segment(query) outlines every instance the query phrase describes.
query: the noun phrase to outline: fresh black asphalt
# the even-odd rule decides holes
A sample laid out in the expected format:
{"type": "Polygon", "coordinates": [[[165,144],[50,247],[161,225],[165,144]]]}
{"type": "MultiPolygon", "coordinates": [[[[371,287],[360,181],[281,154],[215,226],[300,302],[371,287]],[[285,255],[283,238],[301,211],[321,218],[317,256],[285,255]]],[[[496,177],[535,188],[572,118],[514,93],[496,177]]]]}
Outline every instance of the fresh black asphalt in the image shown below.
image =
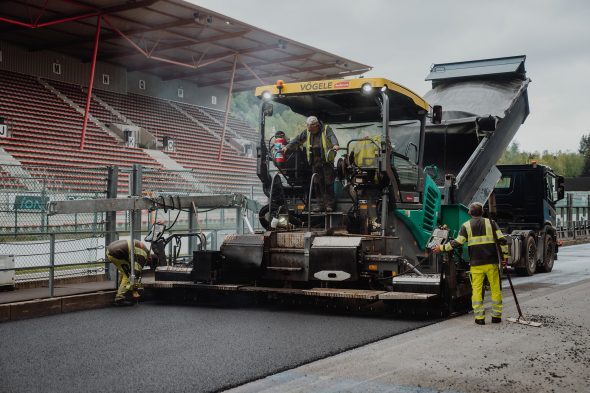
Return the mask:
{"type": "Polygon", "coordinates": [[[243,383],[431,323],[433,322],[335,315],[326,315],[319,311],[273,309],[258,307],[236,308],[220,308],[146,303],[130,308],[108,308],[0,324],[0,392],[123,392],[127,393],[216,391],[243,383]]]}

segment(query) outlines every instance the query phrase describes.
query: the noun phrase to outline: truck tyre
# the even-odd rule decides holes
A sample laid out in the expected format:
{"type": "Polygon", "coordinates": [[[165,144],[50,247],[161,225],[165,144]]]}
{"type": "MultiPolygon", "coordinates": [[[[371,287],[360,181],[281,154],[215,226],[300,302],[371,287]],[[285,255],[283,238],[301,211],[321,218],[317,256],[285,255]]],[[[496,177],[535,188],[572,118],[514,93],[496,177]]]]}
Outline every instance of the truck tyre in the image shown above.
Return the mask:
{"type": "Polygon", "coordinates": [[[555,256],[555,248],[556,244],[555,240],[551,234],[546,234],[544,237],[544,250],[545,250],[543,259],[542,263],[538,267],[539,272],[547,272],[545,273],[551,272],[554,264],[555,256]]]}
{"type": "Polygon", "coordinates": [[[535,240],[532,236],[528,236],[526,242],[524,252],[522,257],[524,260],[524,266],[516,269],[518,274],[522,276],[531,276],[535,273],[537,260],[536,258],[537,248],[535,240]]]}

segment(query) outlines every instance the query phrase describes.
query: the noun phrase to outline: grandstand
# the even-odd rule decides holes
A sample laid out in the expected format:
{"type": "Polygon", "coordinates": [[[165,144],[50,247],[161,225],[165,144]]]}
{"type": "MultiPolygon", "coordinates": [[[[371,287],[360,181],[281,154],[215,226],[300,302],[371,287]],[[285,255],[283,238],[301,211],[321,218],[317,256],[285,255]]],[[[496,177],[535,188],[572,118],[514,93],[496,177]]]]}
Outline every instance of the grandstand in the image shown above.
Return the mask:
{"type": "Polygon", "coordinates": [[[0,71],[0,109],[11,128],[11,137],[0,139],[0,145],[26,168],[34,172],[42,165],[59,174],[62,185],[76,191],[84,191],[95,190],[100,181],[91,176],[85,176],[80,172],[80,167],[97,167],[107,165],[120,165],[126,168],[136,163],[158,168],[159,164],[139,149],[130,149],[120,145],[112,136],[103,131],[93,123],[88,129],[88,142],[85,154],[79,153],[79,144],[82,116],[48,90],[34,77],[4,71],[0,71]]]}
{"type": "MultiPolygon", "coordinates": [[[[85,153],[80,155],[79,148],[82,114],[76,111],[84,106],[84,87],[57,81],[40,79],[30,76],[0,70],[0,111],[11,128],[11,137],[0,139],[0,145],[26,168],[35,171],[41,163],[59,174],[61,185],[80,192],[93,190],[101,183],[91,175],[81,173],[80,168],[113,165],[128,168],[135,164],[140,164],[153,169],[163,169],[162,165],[139,148],[129,147],[106,131],[108,124],[114,122],[124,123],[129,122],[153,133],[162,147],[164,135],[174,137],[179,145],[177,151],[167,153],[185,168],[192,170],[217,192],[240,192],[250,194],[252,186],[260,187],[255,172],[255,159],[226,143],[220,161],[216,159],[222,125],[219,121],[217,111],[189,104],[180,104],[190,117],[180,112],[172,102],[152,97],[130,94],[126,95],[95,90],[95,94],[117,111],[110,112],[93,99],[90,108],[91,122],[88,129],[85,153]],[[45,85],[53,87],[59,95],[48,89],[45,85]],[[71,105],[64,101],[60,96],[70,100],[71,105]],[[117,113],[126,116],[120,118],[117,113]]],[[[230,128],[237,127],[233,134],[237,137],[253,141],[255,132],[237,119],[231,119],[230,128]]],[[[180,177],[175,183],[170,180],[161,186],[168,191],[188,187],[180,177]]],[[[119,192],[127,193],[127,183],[123,177],[120,183],[119,192]]]]}
{"type": "MultiPolygon", "coordinates": [[[[194,170],[199,178],[206,178],[205,181],[213,190],[223,192],[240,192],[249,194],[252,186],[260,187],[256,172],[256,163],[254,157],[246,157],[243,152],[225,142],[222,153],[222,159],[218,162],[217,157],[222,125],[214,121],[209,121],[206,114],[210,111],[203,107],[187,104],[175,104],[171,101],[135,94],[122,95],[103,91],[96,91],[96,95],[130,120],[156,136],[159,143],[163,145],[163,137],[168,136],[176,139],[178,147],[175,151],[166,153],[172,158],[186,168],[194,170]],[[180,106],[190,117],[176,108],[180,106]]],[[[244,126],[247,131],[246,135],[236,134],[243,138],[249,138],[253,144],[254,131],[244,126]]],[[[233,124],[239,124],[239,120],[234,120],[233,124]]]]}
{"type": "Polygon", "coordinates": [[[2,168],[0,168],[0,184],[2,184],[2,189],[9,190],[20,190],[24,188],[26,187],[20,182],[18,178],[16,178],[11,174],[2,168]]]}
{"type": "MultiPolygon", "coordinates": [[[[157,218],[163,218],[171,227],[205,232],[208,249],[216,249],[227,233],[245,230],[244,220],[259,230],[254,215],[245,220],[246,210],[237,207],[213,209],[194,206],[191,212],[174,209],[175,196],[223,193],[242,193],[263,203],[267,202],[256,173],[256,147],[260,142],[257,131],[229,111],[233,91],[254,91],[256,86],[273,83],[280,79],[289,82],[343,77],[367,72],[370,67],[309,46],[181,0],[0,0],[0,255],[15,254],[17,263],[16,281],[42,284],[58,273],[62,277],[100,277],[114,280],[110,264],[99,262],[106,244],[118,237],[138,236],[157,218]],[[123,197],[131,193],[158,196],[159,207],[153,211],[83,212],[50,214],[46,202],[123,197]],[[104,268],[104,275],[96,267],[96,261],[104,268]],[[46,268],[52,261],[57,268],[46,268]]],[[[191,242],[184,242],[184,252],[190,255],[191,242]]]]}
{"type": "Polygon", "coordinates": [[[5,28],[0,31],[0,115],[8,126],[9,134],[0,138],[0,179],[4,190],[33,189],[29,182],[25,187],[8,165],[19,165],[28,178],[43,182],[45,188],[82,193],[105,192],[105,166],[117,166],[123,169],[119,178],[118,193],[128,193],[128,172],[135,163],[147,168],[144,177],[151,191],[165,193],[238,192],[264,199],[256,173],[255,145],[259,143],[255,130],[228,111],[232,91],[251,90],[260,83],[278,79],[297,80],[352,75],[367,71],[368,67],[285,38],[181,0],[143,1],[111,1],[107,7],[103,1],[70,2],[63,0],[52,0],[40,3],[18,0],[0,2],[1,25],[5,28]],[[153,138],[154,145],[130,145],[113,127],[131,127],[153,138]],[[165,148],[165,138],[174,138],[175,148],[171,150],[165,148]],[[89,93],[88,76],[90,70],[96,77],[89,93]],[[87,59],[94,47],[97,58],[87,59]],[[151,47],[149,54],[141,47],[151,47]]]}

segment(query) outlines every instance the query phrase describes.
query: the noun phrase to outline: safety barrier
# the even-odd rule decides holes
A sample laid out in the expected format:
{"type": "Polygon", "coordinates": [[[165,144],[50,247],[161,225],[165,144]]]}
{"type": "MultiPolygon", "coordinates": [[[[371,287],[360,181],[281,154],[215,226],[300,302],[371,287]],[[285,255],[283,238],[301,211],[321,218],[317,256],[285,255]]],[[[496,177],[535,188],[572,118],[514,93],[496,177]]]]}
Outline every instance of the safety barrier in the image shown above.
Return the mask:
{"type": "MultiPolygon", "coordinates": [[[[54,233],[32,232],[21,235],[6,235],[0,236],[0,255],[9,255],[14,257],[14,267],[0,267],[0,275],[4,273],[13,274],[18,288],[47,286],[48,290],[47,297],[54,297],[54,289],[57,284],[70,282],[74,280],[86,282],[112,280],[115,289],[116,270],[105,258],[105,234],[94,232],[70,232],[63,231],[54,233]]],[[[208,249],[217,249],[227,235],[237,232],[233,229],[211,229],[201,231],[206,236],[208,249]]],[[[169,243],[169,247],[178,247],[179,256],[189,256],[193,250],[188,241],[181,244],[169,243]]],[[[129,232],[117,232],[117,238],[129,239],[129,232]]],[[[141,236],[142,240],[148,232],[143,230],[141,236]]],[[[167,254],[171,255],[173,250],[169,249],[167,254]]]]}
{"type": "Polygon", "coordinates": [[[105,241],[104,234],[97,232],[70,232],[62,231],[49,233],[43,232],[30,232],[26,234],[8,235],[0,235],[0,255],[10,255],[14,257],[14,268],[9,268],[0,269],[0,273],[8,271],[14,274],[16,284],[29,283],[49,284],[49,292],[53,295],[53,287],[56,280],[64,280],[82,276],[95,276],[95,280],[105,273],[104,255],[105,241]]]}
{"type": "Polygon", "coordinates": [[[576,195],[573,193],[567,193],[565,198],[556,208],[557,217],[556,221],[556,225],[558,232],[558,238],[564,241],[574,241],[579,242],[590,241],[590,194],[586,195],[576,195]]]}
{"type": "MultiPolygon", "coordinates": [[[[114,279],[112,268],[104,260],[104,250],[107,243],[118,238],[129,238],[131,230],[129,213],[124,211],[111,214],[104,212],[50,215],[47,208],[48,202],[57,201],[101,199],[109,197],[116,197],[124,182],[137,196],[166,197],[201,195],[201,184],[193,181],[193,172],[158,170],[137,166],[121,169],[114,167],[78,168],[78,173],[86,173],[93,183],[87,183],[84,193],[79,191],[79,184],[71,183],[71,176],[40,166],[26,166],[0,163],[0,255],[13,255],[15,260],[14,268],[0,268],[0,274],[7,272],[14,275],[17,286],[48,286],[49,296],[53,296],[53,289],[56,283],[71,280],[97,280],[114,279]],[[131,179],[137,179],[134,185],[131,179]]],[[[196,220],[190,220],[190,213],[166,209],[137,212],[137,233],[142,237],[146,235],[155,220],[162,220],[175,232],[201,232],[207,235],[208,249],[217,249],[227,234],[243,230],[239,225],[244,225],[235,208],[199,210],[196,220]]],[[[190,255],[193,244],[186,243],[180,246],[181,255],[190,255]]],[[[261,229],[253,213],[248,219],[257,229],[261,229]]],[[[249,197],[254,197],[256,192],[252,187],[249,197]]]]}
{"type": "Polygon", "coordinates": [[[564,240],[586,240],[590,241],[590,222],[587,220],[582,221],[572,222],[569,226],[565,227],[557,227],[558,238],[564,240]]]}

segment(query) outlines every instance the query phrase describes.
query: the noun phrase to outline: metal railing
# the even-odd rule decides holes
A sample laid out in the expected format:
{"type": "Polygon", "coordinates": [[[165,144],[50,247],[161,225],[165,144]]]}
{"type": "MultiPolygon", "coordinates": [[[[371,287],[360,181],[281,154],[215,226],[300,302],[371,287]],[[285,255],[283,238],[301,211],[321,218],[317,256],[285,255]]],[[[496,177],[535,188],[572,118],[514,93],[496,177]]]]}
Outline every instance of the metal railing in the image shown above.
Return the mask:
{"type": "Polygon", "coordinates": [[[567,193],[565,198],[556,208],[557,217],[556,221],[556,225],[558,232],[558,238],[564,240],[581,240],[586,239],[590,240],[590,194],[586,195],[585,198],[575,198],[573,193],[567,193]]]}
{"type": "MultiPolygon", "coordinates": [[[[207,237],[207,248],[216,250],[229,233],[244,232],[244,222],[237,208],[198,210],[196,220],[188,213],[171,210],[137,211],[133,221],[128,212],[105,212],[49,215],[46,203],[53,201],[99,199],[116,197],[120,189],[126,189],[130,194],[156,196],[186,196],[203,194],[201,184],[192,181],[191,171],[176,171],[156,170],[139,166],[122,170],[115,167],[76,168],[79,183],[72,179],[72,175],[63,174],[56,170],[40,166],[24,166],[1,163],[0,171],[0,255],[13,255],[15,259],[15,268],[5,268],[0,271],[14,274],[17,285],[49,285],[49,296],[53,296],[56,282],[72,278],[105,279],[115,280],[114,268],[105,260],[105,245],[118,238],[130,238],[131,222],[137,223],[135,233],[141,238],[148,233],[155,218],[163,218],[169,226],[175,223],[171,231],[189,233],[203,232],[207,237]]],[[[195,243],[187,240],[180,250],[181,255],[191,255],[195,243]]],[[[258,223],[253,213],[249,218],[250,223],[258,223]]],[[[252,188],[248,196],[253,197],[256,191],[252,188]]],[[[259,223],[254,229],[261,229],[259,223]]]]}
{"type": "Polygon", "coordinates": [[[55,233],[37,232],[30,232],[25,235],[6,235],[0,236],[0,255],[9,255],[14,256],[15,262],[14,268],[0,270],[14,273],[16,283],[31,282],[49,282],[50,292],[53,296],[53,285],[56,278],[62,279],[83,276],[104,274],[107,270],[104,265],[104,253],[105,243],[103,234],[92,232],[69,232],[64,231],[55,233]]]}
{"type": "Polygon", "coordinates": [[[590,239],[590,221],[586,220],[578,221],[572,222],[567,226],[561,226],[557,227],[558,238],[566,240],[572,239],[590,239]]]}
{"type": "Polygon", "coordinates": [[[16,165],[2,163],[0,167],[0,234],[31,232],[50,232],[52,227],[68,230],[100,230],[99,225],[105,219],[99,214],[82,214],[58,216],[48,216],[46,207],[48,202],[56,200],[97,199],[106,198],[107,168],[103,167],[76,168],[75,173],[67,173],[41,166],[27,165],[16,165]]]}
{"type": "MultiPolygon", "coordinates": [[[[0,237],[0,255],[9,255],[14,257],[15,263],[14,267],[6,268],[0,268],[0,273],[7,272],[14,275],[17,284],[29,283],[47,285],[49,298],[54,296],[56,283],[69,279],[83,277],[88,278],[92,277],[97,281],[113,280],[113,288],[116,288],[116,270],[106,258],[105,253],[106,246],[104,233],[88,232],[69,232],[64,231],[56,233],[33,232],[23,235],[5,237],[0,237]]],[[[203,231],[207,241],[207,249],[216,250],[228,234],[235,233],[235,229],[214,229],[203,231]]],[[[191,256],[193,248],[190,242],[185,242],[177,251],[179,256],[191,256]]],[[[117,232],[117,237],[123,239],[130,239],[130,232],[117,232]]],[[[143,230],[141,236],[142,240],[148,232],[143,230]]],[[[174,251],[168,250],[168,255],[172,255],[174,251]]],[[[175,231],[170,234],[179,233],[175,231]]]]}

